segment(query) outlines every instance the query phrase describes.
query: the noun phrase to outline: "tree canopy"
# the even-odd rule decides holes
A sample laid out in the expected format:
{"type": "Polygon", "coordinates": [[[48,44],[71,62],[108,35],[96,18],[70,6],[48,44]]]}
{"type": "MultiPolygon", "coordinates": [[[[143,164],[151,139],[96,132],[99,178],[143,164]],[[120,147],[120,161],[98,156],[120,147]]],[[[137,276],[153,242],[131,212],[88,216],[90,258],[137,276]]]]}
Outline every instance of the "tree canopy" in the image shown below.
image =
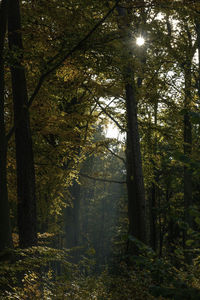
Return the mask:
{"type": "Polygon", "coordinates": [[[87,0],[33,0],[0,0],[0,288],[3,299],[200,299],[199,264],[200,238],[199,234],[200,224],[199,188],[200,184],[200,139],[200,3],[196,0],[107,0],[103,1],[87,0]],[[105,132],[113,127],[119,132],[119,138],[108,137],[105,132]]]}

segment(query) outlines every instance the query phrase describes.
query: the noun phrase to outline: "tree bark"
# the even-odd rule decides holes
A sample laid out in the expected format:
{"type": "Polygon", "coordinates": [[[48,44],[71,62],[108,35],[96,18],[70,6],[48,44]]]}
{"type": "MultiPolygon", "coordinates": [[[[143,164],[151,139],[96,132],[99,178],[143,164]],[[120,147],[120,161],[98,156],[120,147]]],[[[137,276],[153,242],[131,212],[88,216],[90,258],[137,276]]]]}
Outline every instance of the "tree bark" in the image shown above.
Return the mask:
{"type": "Polygon", "coordinates": [[[11,0],[9,6],[8,22],[9,40],[9,49],[15,53],[15,58],[13,55],[13,62],[11,66],[12,88],[13,95],[14,115],[15,136],[16,150],[17,180],[18,213],[19,241],[21,247],[28,247],[37,244],[36,218],[36,206],[35,183],[35,176],[34,163],[31,132],[30,127],[30,122],[28,108],[28,103],[27,86],[24,67],[22,62],[23,58],[23,49],[21,29],[21,25],[19,0],[11,0]]]}
{"type": "Polygon", "coordinates": [[[71,195],[73,199],[73,207],[70,206],[66,207],[65,220],[66,243],[66,247],[69,248],[77,247],[79,245],[80,235],[80,186],[81,185],[76,182],[74,182],[74,183],[71,189],[70,188],[71,195]]]}
{"type": "Polygon", "coordinates": [[[126,101],[127,123],[127,148],[126,152],[127,164],[127,179],[128,201],[129,229],[129,234],[135,237],[145,243],[146,241],[146,226],[145,203],[145,194],[143,177],[142,164],[139,135],[137,116],[137,109],[135,89],[133,84],[127,83],[125,89],[126,87],[126,101]]]}
{"type": "MultiPolygon", "coordinates": [[[[189,158],[191,157],[192,149],[192,126],[190,118],[189,112],[191,108],[191,101],[192,97],[191,92],[192,81],[191,74],[191,61],[187,61],[184,71],[185,81],[185,99],[184,106],[185,110],[184,119],[184,146],[183,144],[184,151],[184,155],[188,157],[189,158]]],[[[192,205],[193,203],[192,190],[192,173],[189,167],[188,166],[184,166],[184,202],[185,218],[185,222],[192,228],[193,226],[192,217],[190,214],[189,209],[192,205]]],[[[187,235],[184,231],[183,242],[184,248],[185,246],[185,242],[187,238],[187,235]]]]}
{"type": "Polygon", "coordinates": [[[156,187],[155,183],[153,181],[150,191],[149,208],[150,219],[149,223],[150,227],[150,245],[155,252],[157,248],[157,232],[156,228],[157,220],[157,215],[156,211],[157,207],[156,187]]]}
{"type": "Polygon", "coordinates": [[[197,41],[198,57],[198,72],[197,85],[199,100],[200,102],[200,23],[198,19],[196,19],[195,22],[195,26],[197,37],[197,41]]]}
{"type": "MultiPolygon", "coordinates": [[[[135,84],[134,71],[131,65],[127,61],[131,61],[132,56],[131,49],[128,49],[129,42],[127,41],[126,37],[129,36],[130,25],[128,21],[128,13],[126,9],[122,7],[118,6],[117,9],[119,17],[118,28],[119,26],[120,33],[122,40],[122,46],[124,50],[123,56],[127,58],[123,68],[123,75],[125,83],[125,89],[126,95],[125,100],[126,106],[127,128],[127,139],[126,158],[127,180],[128,202],[129,233],[132,236],[145,243],[146,243],[146,216],[145,193],[143,175],[141,154],[137,115],[137,109],[136,88],[135,84]]],[[[128,243],[128,252],[137,252],[136,248],[130,240],[128,243]]]]}
{"type": "MultiPolygon", "coordinates": [[[[150,245],[155,252],[157,248],[158,237],[157,234],[157,211],[158,205],[157,200],[157,189],[156,182],[157,184],[159,180],[159,176],[158,173],[156,169],[156,165],[155,158],[157,154],[157,132],[155,133],[155,137],[154,139],[152,134],[153,144],[151,141],[149,144],[150,148],[151,147],[150,151],[151,151],[154,158],[152,159],[153,169],[153,181],[151,184],[151,189],[149,202],[150,228],[150,245]]],[[[157,130],[157,120],[158,108],[158,104],[157,99],[154,105],[154,122],[155,130],[157,130]]]]}
{"type": "Polygon", "coordinates": [[[7,248],[12,247],[12,242],[10,221],[9,214],[9,208],[7,188],[7,172],[6,168],[7,156],[7,145],[5,129],[4,110],[4,97],[5,93],[4,70],[4,59],[3,54],[5,39],[7,20],[8,0],[2,0],[0,7],[0,242],[0,252],[7,248]]]}

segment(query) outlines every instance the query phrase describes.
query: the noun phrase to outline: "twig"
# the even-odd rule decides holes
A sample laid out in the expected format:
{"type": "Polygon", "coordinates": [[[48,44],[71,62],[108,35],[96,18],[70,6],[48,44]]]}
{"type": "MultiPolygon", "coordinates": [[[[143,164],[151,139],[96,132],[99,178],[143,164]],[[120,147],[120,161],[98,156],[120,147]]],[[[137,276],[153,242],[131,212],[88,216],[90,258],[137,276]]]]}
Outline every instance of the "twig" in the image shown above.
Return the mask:
{"type": "Polygon", "coordinates": [[[92,180],[105,182],[114,183],[120,184],[124,184],[127,182],[125,181],[112,180],[108,179],[94,177],[81,173],[79,173],[80,176],[85,177],[92,180]]]}
{"type": "Polygon", "coordinates": [[[112,155],[116,157],[122,161],[123,161],[123,162],[126,166],[126,162],[125,159],[121,157],[114,152],[110,149],[108,148],[110,147],[106,147],[105,145],[105,147],[112,155]]]}

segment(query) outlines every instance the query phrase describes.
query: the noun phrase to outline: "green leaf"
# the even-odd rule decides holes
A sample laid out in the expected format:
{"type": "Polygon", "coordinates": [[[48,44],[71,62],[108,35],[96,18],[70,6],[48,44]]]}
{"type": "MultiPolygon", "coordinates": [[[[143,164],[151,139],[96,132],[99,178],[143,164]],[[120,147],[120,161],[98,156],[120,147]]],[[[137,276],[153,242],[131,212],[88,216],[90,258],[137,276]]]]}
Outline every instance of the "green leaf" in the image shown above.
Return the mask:
{"type": "Polygon", "coordinates": [[[189,112],[190,118],[192,123],[196,124],[200,124],[200,113],[196,112],[189,112]]]}
{"type": "Polygon", "coordinates": [[[187,240],[186,243],[187,246],[191,246],[193,244],[194,240],[187,240]]]}
{"type": "Polygon", "coordinates": [[[200,224],[200,217],[196,217],[195,220],[195,221],[199,226],[200,224]]]}

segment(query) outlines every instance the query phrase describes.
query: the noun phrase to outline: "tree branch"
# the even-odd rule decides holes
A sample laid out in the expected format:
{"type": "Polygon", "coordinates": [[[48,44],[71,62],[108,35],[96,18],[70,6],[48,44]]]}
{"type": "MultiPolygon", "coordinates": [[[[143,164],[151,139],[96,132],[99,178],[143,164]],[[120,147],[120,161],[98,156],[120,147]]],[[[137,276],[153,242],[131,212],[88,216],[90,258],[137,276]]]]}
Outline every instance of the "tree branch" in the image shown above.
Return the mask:
{"type": "Polygon", "coordinates": [[[122,157],[121,157],[114,152],[110,149],[108,148],[110,147],[105,146],[105,147],[111,154],[119,159],[126,165],[126,162],[124,158],[122,157]]]}
{"type": "Polygon", "coordinates": [[[102,178],[98,178],[94,177],[81,173],[78,174],[81,176],[92,180],[99,181],[113,183],[121,184],[125,184],[127,182],[125,181],[121,181],[106,179],[102,178]]]}
{"type": "Polygon", "coordinates": [[[112,114],[109,114],[106,110],[106,108],[114,101],[112,100],[108,105],[107,104],[105,109],[103,106],[102,106],[97,98],[98,97],[95,97],[89,88],[85,86],[85,87],[93,97],[95,101],[104,113],[113,121],[122,132],[123,132],[127,131],[119,124],[119,122],[114,119],[115,118],[110,115],[112,114]]]}
{"type": "Polygon", "coordinates": [[[60,67],[63,62],[68,58],[76,51],[80,49],[89,38],[96,30],[108,17],[114,10],[118,4],[120,0],[117,0],[115,4],[107,13],[86,35],[79,43],[75,46],[63,57],[53,66],[43,74],[42,74],[34,91],[29,100],[28,108],[29,107],[30,107],[35,97],[39,91],[43,83],[43,82],[48,75],[54,71],[59,67],[60,67]]]}
{"type": "Polygon", "coordinates": [[[115,117],[112,117],[112,115],[108,113],[104,107],[100,104],[99,99],[98,101],[96,97],[94,97],[94,99],[95,101],[105,114],[113,121],[122,132],[123,132],[127,131],[119,124],[120,123],[113,118],[115,117]]]}
{"type": "MultiPolygon", "coordinates": [[[[41,75],[35,88],[32,94],[29,99],[27,107],[27,109],[29,109],[38,93],[44,81],[47,77],[49,75],[54,71],[61,66],[64,61],[68,58],[76,51],[80,49],[90,37],[97,29],[109,16],[114,10],[120,1],[121,0],[117,0],[115,4],[106,14],[86,35],[81,41],[80,40],[76,46],[75,46],[64,56],[56,63],[51,67],[46,72],[41,75]]],[[[14,132],[16,128],[16,126],[13,126],[8,133],[6,137],[7,141],[8,142],[14,132]]],[[[50,62],[55,59],[56,55],[48,62],[50,62]]]]}

